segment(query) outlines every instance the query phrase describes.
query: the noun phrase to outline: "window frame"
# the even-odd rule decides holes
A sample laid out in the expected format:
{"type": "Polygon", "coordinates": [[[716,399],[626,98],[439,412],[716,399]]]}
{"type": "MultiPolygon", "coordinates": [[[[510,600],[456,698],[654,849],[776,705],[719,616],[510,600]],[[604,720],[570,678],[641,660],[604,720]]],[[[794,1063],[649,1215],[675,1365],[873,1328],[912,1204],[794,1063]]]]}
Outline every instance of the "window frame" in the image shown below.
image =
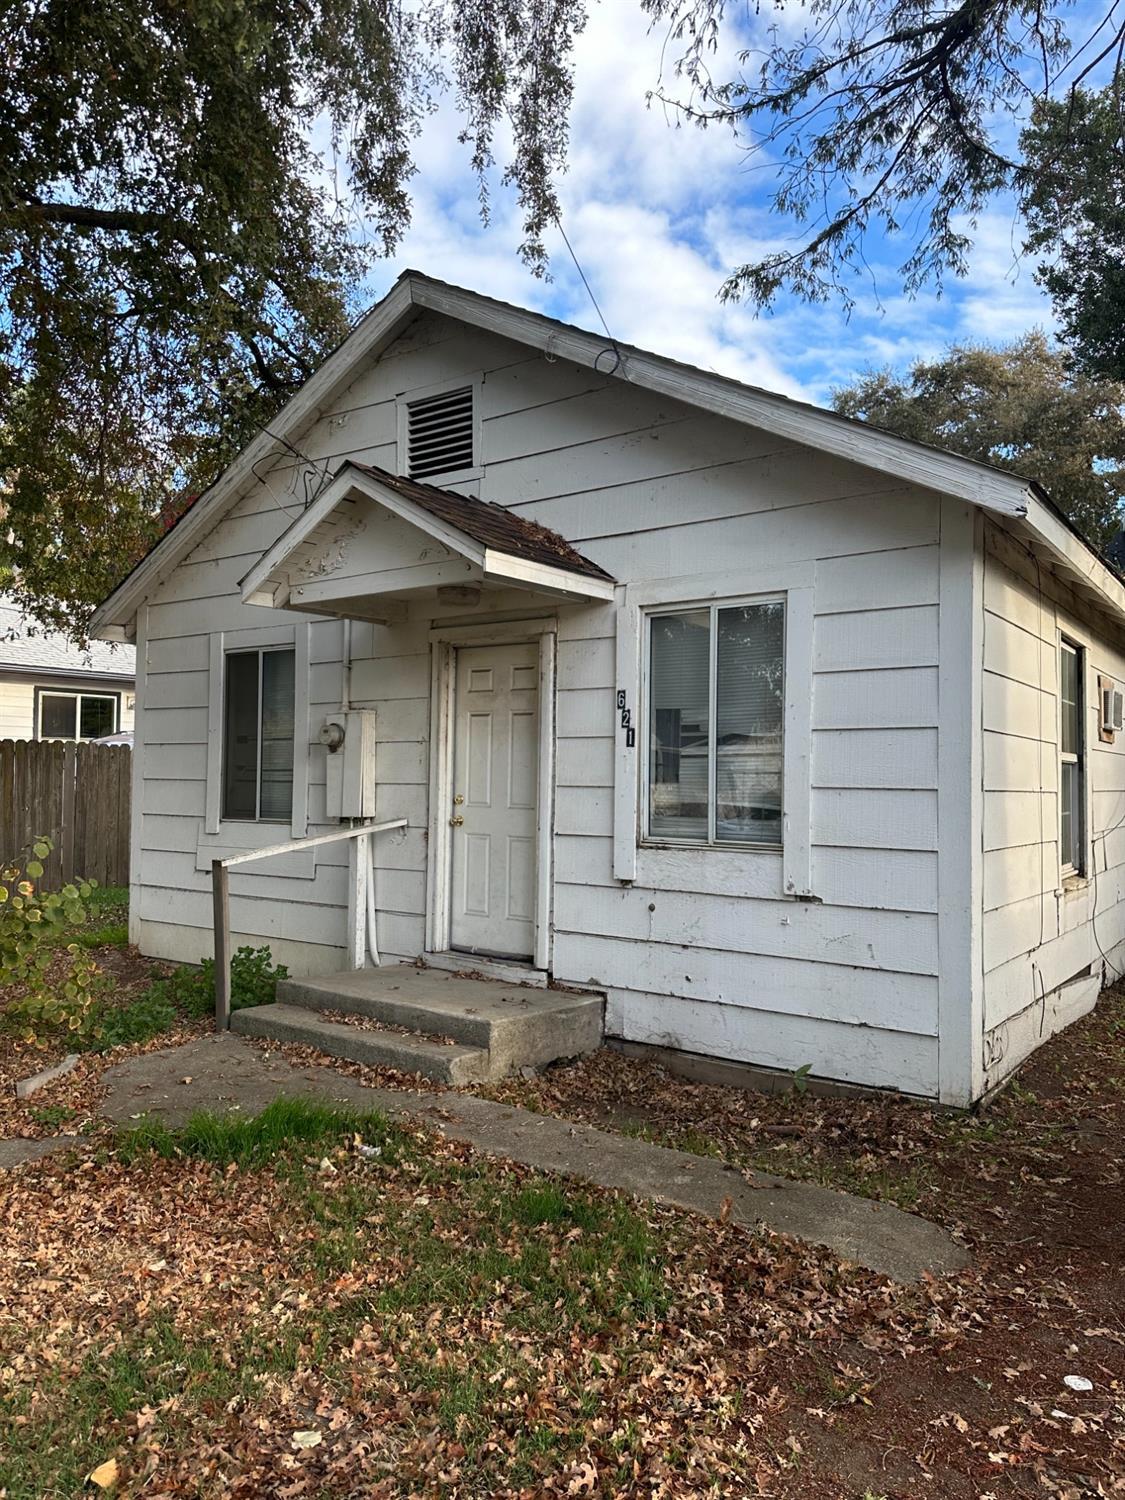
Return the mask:
{"type": "Polygon", "coordinates": [[[666,847],[714,850],[734,850],[780,856],[784,851],[786,836],[784,810],[786,803],[785,751],[788,666],[788,602],[784,591],[767,594],[756,594],[684,604],[669,603],[642,609],[642,650],[638,733],[643,735],[643,750],[638,759],[640,767],[640,809],[639,842],[642,847],[666,847]],[[748,840],[719,840],[716,836],[717,827],[718,759],[718,615],[723,610],[780,603],[783,610],[781,663],[782,677],[781,838],[775,844],[748,840]],[[678,837],[651,831],[652,737],[649,713],[652,645],[652,622],[657,618],[705,612],[709,615],[707,754],[707,836],[703,838],[678,837]]]}
{"type": "Polygon", "coordinates": [[[747,879],[775,881],[777,898],[816,899],[812,871],[812,701],[816,562],[804,560],[724,571],[646,579],[625,585],[617,594],[613,620],[606,623],[605,635],[614,637],[612,710],[613,760],[612,874],[615,880],[626,885],[639,880],[673,880],[685,860],[699,867],[694,878],[709,878],[704,872],[720,860],[726,870],[737,871],[741,864],[747,879]],[[667,604],[681,609],[718,600],[782,596],[786,599],[783,844],[780,863],[771,851],[739,845],[687,847],[642,843],[640,764],[636,741],[646,707],[642,704],[643,614],[648,609],[667,604]]]}
{"type": "Polygon", "coordinates": [[[297,683],[298,662],[295,642],[260,645],[228,645],[223,650],[221,700],[222,704],[221,743],[219,770],[221,821],[232,824],[288,826],[292,824],[297,789],[296,784],[298,708],[297,683]],[[287,816],[280,817],[263,817],[261,812],[262,792],[263,696],[264,664],[266,655],[288,653],[293,659],[293,713],[294,725],[290,808],[287,816]],[[255,761],[255,813],[253,817],[241,817],[226,811],[226,763],[228,658],[238,655],[256,655],[258,660],[257,683],[257,735],[255,761]]]}
{"type": "Polygon", "coordinates": [[[104,735],[85,737],[81,736],[81,702],[86,699],[109,701],[113,704],[113,727],[105,734],[116,734],[120,732],[121,718],[121,694],[113,691],[90,691],[74,688],[49,688],[37,686],[35,690],[34,717],[35,740],[58,740],[76,743],[91,743],[104,735]],[[73,698],[75,706],[74,726],[76,733],[69,735],[44,735],[42,727],[42,713],[44,701],[49,698],[73,698]]]}
{"type": "Polygon", "coordinates": [[[481,477],[483,473],[482,446],[483,429],[481,407],[483,376],[479,373],[456,377],[422,387],[410,389],[396,394],[396,448],[398,474],[409,478],[409,408],[413,403],[470,387],[472,391],[472,435],[473,463],[468,467],[431,474],[415,482],[437,486],[466,483],[481,477]]]}
{"type": "Polygon", "coordinates": [[[1088,779],[1088,740],[1086,720],[1087,693],[1085,680],[1087,663],[1086,647],[1068,635],[1059,633],[1057,678],[1058,696],[1058,843],[1060,876],[1065,881],[1085,878],[1089,867],[1087,843],[1088,817],[1086,803],[1088,779]],[[1063,783],[1062,767],[1066,764],[1076,765],[1078,782],[1077,793],[1078,830],[1073,842],[1080,857],[1077,863],[1064,858],[1062,833],[1063,783]],[[1064,710],[1062,690],[1062,667],[1064,656],[1068,651],[1075,659],[1077,750],[1064,752],[1062,734],[1064,710]]]}
{"type": "MultiPolygon", "coordinates": [[[[322,803],[323,792],[315,803],[310,785],[311,757],[311,693],[310,678],[313,623],[306,620],[291,624],[241,628],[211,632],[208,637],[208,685],[205,817],[197,842],[197,868],[210,869],[212,859],[277,842],[276,824],[222,818],[222,771],[225,682],[224,663],[225,653],[274,646],[295,649],[294,772],[291,838],[304,839],[312,822],[326,824],[322,803]]],[[[307,864],[307,878],[313,877],[315,855],[311,852],[291,861],[307,864]]],[[[315,628],[322,633],[343,630],[338,622],[321,622],[315,628]]],[[[277,860],[278,867],[286,865],[286,860],[277,860]]]]}

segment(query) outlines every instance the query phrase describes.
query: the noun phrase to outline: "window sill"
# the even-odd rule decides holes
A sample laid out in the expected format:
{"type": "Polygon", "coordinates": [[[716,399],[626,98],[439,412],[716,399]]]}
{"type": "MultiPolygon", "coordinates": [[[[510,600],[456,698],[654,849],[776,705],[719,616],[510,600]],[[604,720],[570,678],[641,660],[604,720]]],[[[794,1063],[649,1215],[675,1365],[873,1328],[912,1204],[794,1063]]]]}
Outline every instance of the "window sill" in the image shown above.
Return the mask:
{"type": "Polygon", "coordinates": [[[1063,874],[1061,885],[1061,892],[1064,897],[1068,897],[1078,895],[1088,890],[1092,883],[1090,877],[1076,873],[1063,874]]]}
{"type": "Polygon", "coordinates": [[[638,840],[638,848],[654,850],[688,850],[708,852],[744,854],[750,853],[781,857],[783,853],[783,846],[735,842],[710,843],[699,841],[643,838],[638,840]]]}
{"type": "Polygon", "coordinates": [[[273,819],[261,818],[249,818],[241,819],[230,816],[224,816],[220,823],[220,832],[227,829],[233,829],[238,830],[253,827],[289,827],[292,821],[291,817],[273,819]]]}

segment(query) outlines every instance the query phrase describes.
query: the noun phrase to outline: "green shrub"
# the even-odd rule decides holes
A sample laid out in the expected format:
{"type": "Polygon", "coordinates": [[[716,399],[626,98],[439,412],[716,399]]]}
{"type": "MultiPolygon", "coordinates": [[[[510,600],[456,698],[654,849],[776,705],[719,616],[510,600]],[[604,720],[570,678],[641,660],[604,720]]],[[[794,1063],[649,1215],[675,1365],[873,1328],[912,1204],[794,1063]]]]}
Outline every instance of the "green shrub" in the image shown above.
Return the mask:
{"type": "MultiPolygon", "coordinates": [[[[231,1011],[272,1003],[275,999],[277,982],[289,975],[285,965],[274,965],[269,946],[254,948],[242,946],[233,954],[231,962],[231,1011]]],[[[158,994],[187,1016],[201,1018],[210,1014],[214,1006],[214,961],[205,957],[197,969],[182,968],[153,985],[151,993],[158,994]]]]}
{"type": "Polygon", "coordinates": [[[80,1038],[92,1034],[96,1025],[95,983],[98,972],[96,966],[74,941],[58,946],[63,930],[86,921],[83,900],[92,893],[95,883],[84,881],[65,885],[60,892],[45,893],[37,887],[44,874],[43,862],[54,848],[50,838],[39,838],[21,858],[6,865],[0,872],[0,984],[19,986],[24,992],[7,1006],[5,1018],[18,1024],[25,1041],[39,1046],[45,1032],[63,1029],[80,1038]]]}
{"type": "Polygon", "coordinates": [[[180,1013],[192,1017],[204,1016],[213,1002],[213,990],[199,969],[183,967],[175,970],[169,975],[156,979],[149,990],[150,994],[169,1003],[180,1013]]]}
{"type": "MultiPolygon", "coordinates": [[[[275,999],[277,983],[289,975],[285,965],[273,965],[270,947],[264,946],[255,949],[245,946],[236,951],[231,960],[231,1011],[272,1003],[275,999]]],[[[214,965],[212,960],[204,960],[200,970],[207,975],[212,997],[214,993],[214,965]]]]}
{"type": "Polygon", "coordinates": [[[97,1006],[92,1041],[99,1048],[146,1042],[172,1027],[179,1018],[177,1010],[166,998],[156,993],[155,986],[127,1006],[97,1006]]]}

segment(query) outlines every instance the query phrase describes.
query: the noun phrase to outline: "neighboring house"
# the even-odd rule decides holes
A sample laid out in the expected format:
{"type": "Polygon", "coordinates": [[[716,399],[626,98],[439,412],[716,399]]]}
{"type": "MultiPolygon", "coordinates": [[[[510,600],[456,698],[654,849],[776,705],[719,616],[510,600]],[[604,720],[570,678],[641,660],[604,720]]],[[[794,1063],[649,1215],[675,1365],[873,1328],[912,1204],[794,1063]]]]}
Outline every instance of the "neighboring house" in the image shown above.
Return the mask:
{"type": "MultiPolygon", "coordinates": [[[[95,632],[137,642],[140,683],[133,833],[132,937],[148,955],[194,961],[211,948],[211,859],[332,830],[344,811],[410,825],[375,840],[375,904],[383,961],[453,953],[511,955],[567,984],[604,990],[609,1036],[968,1104],[998,1083],[1041,1041],[1085,1011],[1125,960],[1125,742],[1115,685],[1125,680],[1125,584],[1028,481],[409,272],[95,615],[95,632]],[[374,792],[362,788],[373,745],[374,792]]],[[[359,886],[338,843],[235,869],[231,878],[234,942],[266,943],[297,973],[339,970],[353,957],[359,886]]]]}
{"type": "Polygon", "coordinates": [[[63,634],[49,631],[27,618],[10,600],[0,598],[0,739],[95,739],[133,729],[135,698],[135,651],[132,646],[95,640],[83,649],[63,634]]]}

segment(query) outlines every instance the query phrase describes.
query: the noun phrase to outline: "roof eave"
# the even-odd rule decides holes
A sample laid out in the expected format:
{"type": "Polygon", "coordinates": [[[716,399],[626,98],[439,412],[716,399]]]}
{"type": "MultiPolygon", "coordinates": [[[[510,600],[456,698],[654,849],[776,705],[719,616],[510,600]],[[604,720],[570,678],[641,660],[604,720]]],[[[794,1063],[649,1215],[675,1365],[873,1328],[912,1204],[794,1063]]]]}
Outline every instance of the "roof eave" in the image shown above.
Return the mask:
{"type": "MultiPolygon", "coordinates": [[[[1021,517],[1027,512],[1028,482],[1015,475],[955,454],[888,434],[851,419],[676,362],[665,357],[629,347],[620,351],[620,361],[613,371],[631,383],[703,410],[770,431],[798,443],[966,500],[1002,515],[1021,517]]],[[[573,363],[605,371],[607,344],[605,337],[560,324],[540,314],[509,306],[419,275],[413,285],[413,299],[418,305],[453,318],[464,318],[472,308],[471,322],[486,330],[573,363]]]]}
{"type": "MultiPolygon", "coordinates": [[[[488,580],[566,598],[605,600],[614,598],[614,581],[607,576],[592,576],[569,567],[561,560],[557,565],[523,558],[498,544],[491,546],[462,532],[455,524],[436,516],[378,479],[363,466],[346,459],[316,501],[295,521],[242,579],[240,586],[243,603],[278,606],[279,581],[275,575],[290,555],[344,499],[368,498],[436,540],[478,568],[488,580]]],[[[299,604],[300,590],[293,596],[299,604]]]]}
{"type": "Polygon", "coordinates": [[[289,440],[317,418],[321,410],[354,376],[355,363],[395,337],[414,309],[414,274],[405,272],[381,301],[360,322],[289,401],[270,431],[262,430],[240,453],[176,525],[92,614],[89,634],[98,639],[121,639],[115,632],[129,625],[149,593],[213,528],[215,513],[236,496],[256,466],[284,449],[281,439],[289,440]]]}
{"type": "Polygon", "coordinates": [[[1029,505],[1023,525],[1059,572],[1082,592],[1090,595],[1120,620],[1125,620],[1125,583],[1088,543],[1080,536],[1050,502],[1043,499],[1038,486],[1028,485],[1029,505]]]}
{"type": "MultiPolygon", "coordinates": [[[[1038,497],[1038,487],[1017,476],[961,456],[896,437],[828,412],[627,346],[619,351],[614,373],[645,389],[899,478],[906,482],[963,500],[1016,523],[1025,523],[1059,559],[1082,553],[1072,565],[1124,616],[1125,588],[1090,546],[1070,533],[1070,546],[1062,535],[1068,529],[1038,497]]],[[[179,523],[92,615],[91,635],[117,639],[156,584],[207,535],[224,506],[236,497],[255,467],[281,450],[279,438],[289,441],[311,423],[353,377],[356,364],[395,337],[416,306],[449,316],[560,358],[595,369],[606,369],[606,338],[407,270],[280,413],[271,430],[253,440],[179,523]]]]}

